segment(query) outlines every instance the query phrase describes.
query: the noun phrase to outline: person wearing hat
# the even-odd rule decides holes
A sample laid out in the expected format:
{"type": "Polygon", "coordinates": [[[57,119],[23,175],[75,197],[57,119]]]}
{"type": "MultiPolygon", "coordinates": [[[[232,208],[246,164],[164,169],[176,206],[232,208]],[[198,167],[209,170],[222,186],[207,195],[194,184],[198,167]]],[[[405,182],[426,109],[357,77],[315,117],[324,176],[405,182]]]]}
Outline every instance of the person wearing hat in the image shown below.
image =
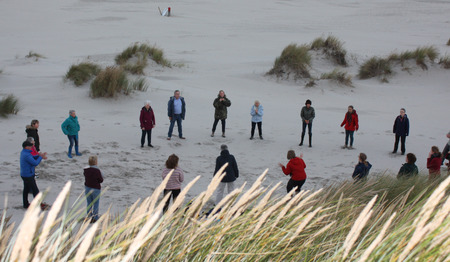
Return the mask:
{"type": "Polygon", "coordinates": [[[301,141],[299,145],[300,146],[304,145],[303,144],[306,128],[307,127],[308,127],[309,141],[309,147],[312,147],[312,124],[313,120],[315,117],[315,111],[313,107],[311,107],[312,102],[308,99],[302,109],[300,114],[302,121],[302,128],[301,141]]]}
{"type": "Polygon", "coordinates": [[[223,144],[221,147],[221,151],[220,155],[216,160],[216,164],[214,174],[215,175],[220,168],[225,164],[228,163],[228,165],[224,171],[226,174],[219,185],[217,190],[216,201],[216,205],[222,200],[224,191],[227,185],[228,194],[233,191],[235,187],[234,182],[239,176],[239,172],[238,168],[237,163],[234,156],[230,154],[227,145],[223,144]]]}
{"type": "Polygon", "coordinates": [[[151,138],[152,130],[155,126],[155,118],[153,110],[150,105],[151,101],[147,100],[144,104],[144,108],[143,106],[140,113],[140,126],[142,131],[141,140],[141,147],[143,147],[145,142],[145,137],[147,134],[148,146],[150,147],[154,147],[151,143],[151,138]]]}
{"type": "MultiPolygon", "coordinates": [[[[47,158],[45,153],[40,153],[34,158],[31,153],[33,145],[30,141],[26,141],[22,143],[22,150],[20,156],[20,175],[23,181],[24,186],[23,193],[23,206],[25,209],[29,207],[28,195],[31,191],[34,198],[39,192],[39,190],[36,183],[35,178],[35,167],[39,165],[42,160],[47,158]]],[[[41,204],[41,208],[45,209],[44,208],[41,204]]]]}
{"type": "Polygon", "coordinates": [[[402,107],[400,110],[400,115],[397,116],[394,122],[393,129],[393,133],[395,134],[395,138],[394,149],[392,153],[395,154],[397,153],[399,141],[401,141],[401,154],[404,155],[406,150],[405,147],[405,142],[406,138],[409,134],[409,120],[406,114],[406,110],[402,107]]]}
{"type": "Polygon", "coordinates": [[[81,154],[79,151],[78,143],[79,141],[78,137],[78,133],[80,130],[80,126],[76,114],[75,110],[69,110],[69,117],[62,123],[61,128],[64,134],[68,137],[70,144],[68,150],[68,157],[72,159],[72,149],[74,144],[75,146],[75,151],[77,156],[81,156],[81,154]]]}

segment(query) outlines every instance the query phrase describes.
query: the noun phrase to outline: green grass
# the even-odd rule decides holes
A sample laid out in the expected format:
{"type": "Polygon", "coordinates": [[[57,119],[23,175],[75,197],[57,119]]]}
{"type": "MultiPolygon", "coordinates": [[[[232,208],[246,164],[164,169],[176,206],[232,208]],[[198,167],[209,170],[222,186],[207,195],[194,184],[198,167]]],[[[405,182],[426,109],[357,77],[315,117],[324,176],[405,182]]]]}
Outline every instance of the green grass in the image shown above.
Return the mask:
{"type": "Polygon", "coordinates": [[[92,82],[91,85],[91,90],[90,94],[92,98],[104,97],[108,98],[115,97],[120,94],[129,95],[130,91],[128,87],[128,79],[126,74],[122,68],[118,67],[108,67],[100,72],[92,82]]]}
{"type": "Polygon", "coordinates": [[[292,73],[295,79],[302,78],[309,78],[310,76],[309,69],[311,65],[311,55],[308,53],[309,47],[305,45],[299,46],[295,44],[291,44],[285,47],[280,56],[276,58],[273,67],[267,74],[271,75],[275,75],[278,77],[284,76],[289,77],[292,73]]]}
{"type": "Polygon", "coordinates": [[[326,79],[334,81],[342,85],[346,86],[353,87],[352,77],[346,72],[342,71],[337,68],[331,72],[322,74],[320,78],[321,79],[326,79]]]}
{"type": "Polygon", "coordinates": [[[361,66],[359,70],[359,74],[358,74],[360,79],[367,79],[375,77],[379,77],[383,79],[384,79],[388,78],[386,77],[392,74],[392,69],[389,60],[377,57],[372,57],[362,65],[361,66]]]}
{"type": "Polygon", "coordinates": [[[315,39],[310,45],[310,49],[315,50],[323,50],[325,54],[329,57],[337,64],[343,66],[347,66],[348,64],[346,58],[347,51],[343,48],[343,44],[337,37],[331,36],[329,36],[325,39],[321,37],[315,39]]]}
{"type": "Polygon", "coordinates": [[[140,56],[134,64],[132,63],[127,63],[123,65],[124,70],[131,73],[131,74],[140,75],[144,75],[144,70],[147,65],[148,65],[147,58],[144,56],[140,56]]]}
{"type": "Polygon", "coordinates": [[[17,114],[20,109],[18,100],[14,95],[10,94],[0,100],[0,116],[5,117],[6,117],[11,114],[17,114]]]}
{"type": "Polygon", "coordinates": [[[117,65],[125,65],[131,58],[136,57],[149,57],[158,64],[167,67],[171,67],[171,63],[164,56],[163,50],[154,46],[150,46],[146,44],[135,43],[127,48],[120,54],[116,56],[115,60],[117,65]]]}
{"type": "Polygon", "coordinates": [[[444,56],[446,57],[441,57],[439,61],[439,63],[442,67],[446,69],[450,69],[450,56],[444,56]]]}
{"type": "Polygon", "coordinates": [[[140,78],[136,80],[131,82],[130,84],[130,88],[131,90],[144,92],[147,91],[148,87],[148,85],[145,80],[144,78],[140,78]]]}
{"type": "Polygon", "coordinates": [[[46,57],[38,53],[32,51],[28,51],[30,52],[24,57],[29,58],[33,58],[36,60],[34,61],[38,61],[40,58],[44,58],[46,57]]]}
{"type": "Polygon", "coordinates": [[[101,71],[101,67],[99,65],[89,62],[84,62],[77,65],[72,65],[66,74],[65,79],[67,80],[71,80],[76,86],[80,86],[86,83],[99,73],[101,71]]]}

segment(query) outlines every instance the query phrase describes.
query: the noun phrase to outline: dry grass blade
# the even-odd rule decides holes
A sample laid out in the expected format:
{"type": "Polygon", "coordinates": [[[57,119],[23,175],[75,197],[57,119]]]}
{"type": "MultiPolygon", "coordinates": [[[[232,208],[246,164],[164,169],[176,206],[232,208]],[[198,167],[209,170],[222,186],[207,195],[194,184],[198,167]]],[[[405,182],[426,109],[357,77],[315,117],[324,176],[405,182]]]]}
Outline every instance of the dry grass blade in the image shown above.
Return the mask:
{"type": "Polygon", "coordinates": [[[316,214],[322,210],[322,207],[319,207],[313,211],[308,213],[302,222],[298,227],[295,232],[290,239],[288,245],[297,237],[308,224],[315,216],[316,214]]]}
{"type": "Polygon", "coordinates": [[[94,223],[84,237],[84,238],[78,249],[74,259],[74,262],[80,262],[84,261],[85,258],[88,250],[90,248],[92,241],[93,238],[98,227],[99,223],[94,223]]]}
{"type": "Polygon", "coordinates": [[[252,235],[256,234],[261,227],[266,221],[269,216],[276,210],[278,210],[278,209],[292,198],[292,194],[295,192],[294,189],[285,196],[262,214],[258,222],[253,231],[252,235]]]}
{"type": "Polygon", "coordinates": [[[370,255],[375,249],[383,239],[385,234],[387,230],[388,229],[397,213],[395,211],[384,225],[380,232],[376,238],[371,244],[365,251],[362,256],[361,255],[360,261],[366,261],[370,255]]]}
{"type": "Polygon", "coordinates": [[[178,196],[177,198],[171,207],[169,208],[167,213],[170,214],[174,213],[176,209],[177,210],[180,207],[184,200],[186,195],[192,187],[201,177],[202,176],[197,176],[186,186],[178,196]]]}

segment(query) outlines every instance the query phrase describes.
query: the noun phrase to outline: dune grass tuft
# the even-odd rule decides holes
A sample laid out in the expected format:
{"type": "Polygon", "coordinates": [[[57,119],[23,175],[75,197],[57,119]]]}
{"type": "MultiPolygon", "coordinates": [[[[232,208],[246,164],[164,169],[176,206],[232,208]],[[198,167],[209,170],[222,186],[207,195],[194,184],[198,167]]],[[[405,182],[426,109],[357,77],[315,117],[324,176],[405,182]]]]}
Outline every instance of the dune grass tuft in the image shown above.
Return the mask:
{"type": "Polygon", "coordinates": [[[446,57],[441,57],[439,61],[439,63],[442,67],[446,69],[450,69],[450,56],[444,56],[446,57]]]}
{"type": "Polygon", "coordinates": [[[392,69],[389,60],[377,57],[372,57],[362,65],[361,66],[359,70],[359,74],[358,74],[360,79],[367,79],[375,77],[380,77],[384,79],[386,79],[387,76],[392,74],[392,69]]]}
{"type": "Polygon", "coordinates": [[[305,45],[298,46],[295,44],[291,44],[285,47],[280,56],[276,58],[273,67],[267,74],[271,75],[275,75],[278,77],[284,76],[289,77],[292,73],[295,79],[302,78],[310,78],[309,68],[311,64],[311,55],[308,53],[309,47],[305,45]]]}
{"type": "Polygon", "coordinates": [[[33,58],[36,60],[34,61],[38,61],[40,58],[44,58],[46,57],[38,53],[32,51],[28,51],[30,52],[24,57],[29,58],[33,58]]]}
{"type": "Polygon", "coordinates": [[[148,64],[146,56],[139,56],[135,62],[136,63],[127,63],[123,65],[124,70],[131,73],[131,74],[140,75],[144,75],[144,70],[145,68],[148,64]]]}
{"type": "Polygon", "coordinates": [[[101,71],[101,67],[99,65],[89,62],[84,62],[77,65],[73,65],[71,66],[66,74],[65,79],[67,80],[71,80],[76,86],[80,86],[84,84],[94,77],[95,76],[101,71]]]}
{"type": "Polygon", "coordinates": [[[343,44],[337,37],[331,36],[329,36],[325,39],[321,37],[315,39],[310,45],[310,49],[315,50],[323,50],[325,54],[329,57],[337,64],[343,66],[347,66],[348,64],[346,58],[347,51],[343,48],[343,44]]]}
{"type": "Polygon", "coordinates": [[[334,81],[342,85],[346,86],[353,87],[352,77],[346,72],[342,71],[337,68],[331,72],[322,74],[320,78],[321,79],[326,79],[334,81]]]}
{"type": "Polygon", "coordinates": [[[144,92],[147,91],[148,87],[148,84],[146,82],[144,78],[140,78],[136,80],[131,82],[130,85],[130,87],[132,90],[144,92]]]}
{"type": "Polygon", "coordinates": [[[18,98],[17,99],[14,95],[10,94],[0,100],[0,116],[5,117],[6,117],[11,114],[17,114],[19,111],[20,110],[18,98]]]}
{"type": "Polygon", "coordinates": [[[449,46],[450,46],[450,37],[449,40],[448,40],[446,45],[449,46]]]}
{"type": "Polygon", "coordinates": [[[115,97],[119,94],[124,94],[129,95],[130,91],[128,87],[128,79],[126,74],[122,68],[111,66],[113,67],[108,67],[99,73],[96,77],[91,84],[91,91],[90,95],[94,98],[103,97],[115,97]]]}
{"type": "Polygon", "coordinates": [[[164,56],[163,50],[154,46],[150,46],[145,44],[134,43],[136,44],[130,46],[124,50],[121,54],[117,55],[115,59],[117,65],[125,65],[130,59],[134,57],[147,58],[147,56],[158,64],[167,67],[171,67],[171,64],[164,56]]]}

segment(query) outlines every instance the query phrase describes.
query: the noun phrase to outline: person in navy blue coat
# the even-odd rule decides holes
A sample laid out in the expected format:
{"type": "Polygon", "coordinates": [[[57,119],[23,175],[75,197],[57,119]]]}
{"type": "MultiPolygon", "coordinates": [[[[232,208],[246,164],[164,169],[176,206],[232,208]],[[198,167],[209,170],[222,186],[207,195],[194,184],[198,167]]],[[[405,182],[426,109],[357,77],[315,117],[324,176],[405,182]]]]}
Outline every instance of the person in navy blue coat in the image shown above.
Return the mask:
{"type": "Polygon", "coordinates": [[[355,167],[352,177],[355,181],[355,182],[366,179],[372,166],[367,160],[367,155],[363,153],[360,153],[359,157],[359,161],[357,165],[355,167]]]}
{"type": "Polygon", "coordinates": [[[171,140],[173,129],[176,121],[178,128],[178,134],[180,139],[185,139],[185,137],[183,137],[182,130],[182,122],[185,118],[186,106],[184,98],[180,96],[180,92],[179,90],[175,90],[174,95],[169,99],[168,106],[168,115],[170,122],[170,123],[167,140],[171,140]]]}
{"type": "Polygon", "coordinates": [[[400,115],[397,116],[394,122],[393,129],[393,133],[395,133],[395,140],[393,154],[397,153],[399,141],[401,141],[401,151],[402,155],[404,155],[406,150],[405,147],[405,142],[406,138],[409,134],[409,120],[406,114],[406,110],[404,108],[400,108],[400,115]]]}

